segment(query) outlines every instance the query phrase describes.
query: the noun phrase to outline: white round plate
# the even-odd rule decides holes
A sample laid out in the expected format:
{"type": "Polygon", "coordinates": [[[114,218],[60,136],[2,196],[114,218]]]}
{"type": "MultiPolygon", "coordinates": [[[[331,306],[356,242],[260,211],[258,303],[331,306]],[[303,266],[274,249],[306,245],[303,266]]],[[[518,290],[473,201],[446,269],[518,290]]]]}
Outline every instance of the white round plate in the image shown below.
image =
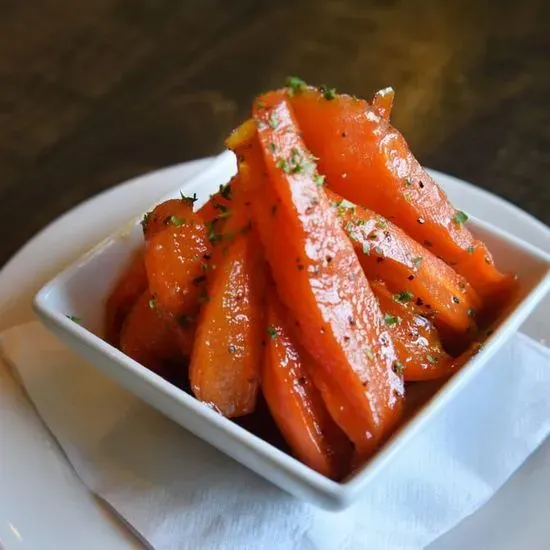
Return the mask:
{"type": "MultiPolygon", "coordinates": [[[[0,548],[7,550],[40,550],[86,549],[118,550],[144,547],[83,486],[19,387],[0,362],[0,548]]],[[[59,218],[37,235],[5,266],[0,274],[0,330],[35,318],[31,306],[32,297],[42,284],[81,253],[90,248],[128,220],[146,210],[155,200],[184,182],[207,165],[210,159],[202,159],[162,170],[137,178],[92,198],[59,218]]],[[[550,506],[550,441],[547,441],[522,467],[488,504],[430,546],[430,550],[451,550],[470,547],[489,550],[502,550],[519,548],[542,549],[550,538],[550,524],[545,516],[550,506]]],[[[457,206],[497,226],[506,228],[525,240],[550,252],[550,231],[544,225],[516,207],[476,187],[444,174],[432,172],[457,206]]],[[[533,337],[544,341],[548,336],[550,306],[548,298],[521,329],[533,337]]]]}

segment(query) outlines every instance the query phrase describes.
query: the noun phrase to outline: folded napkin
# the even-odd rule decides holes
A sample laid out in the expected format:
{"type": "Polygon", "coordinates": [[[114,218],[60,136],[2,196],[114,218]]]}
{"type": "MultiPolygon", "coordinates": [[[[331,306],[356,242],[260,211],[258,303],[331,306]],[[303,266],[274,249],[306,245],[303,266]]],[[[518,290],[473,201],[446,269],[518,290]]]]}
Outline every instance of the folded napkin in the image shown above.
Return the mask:
{"type": "Polygon", "coordinates": [[[372,483],[362,500],[342,513],[325,512],[291,497],[205,443],[136,398],[69,351],[37,322],[11,328],[0,336],[0,351],[19,377],[34,404],[84,483],[105,501],[155,549],[257,549],[278,548],[302,550],[421,549],[484,504],[550,433],[550,350],[519,333],[506,345],[459,396],[400,452],[372,483]]]}

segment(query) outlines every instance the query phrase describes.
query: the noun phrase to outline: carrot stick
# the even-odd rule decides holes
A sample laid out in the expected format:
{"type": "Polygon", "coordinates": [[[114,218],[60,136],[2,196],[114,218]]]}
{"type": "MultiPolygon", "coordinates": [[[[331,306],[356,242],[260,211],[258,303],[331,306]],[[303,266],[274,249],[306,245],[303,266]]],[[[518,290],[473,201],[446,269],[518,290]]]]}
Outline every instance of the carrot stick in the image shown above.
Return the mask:
{"type": "Polygon", "coordinates": [[[390,125],[387,119],[387,103],[378,98],[373,109],[367,102],[345,95],[327,96],[311,87],[293,95],[290,101],[305,142],[315,156],[319,157],[318,166],[320,171],[326,175],[329,187],[350,201],[364,206],[388,218],[421,244],[431,249],[434,254],[441,257],[469,281],[482,298],[490,302],[513,282],[511,277],[498,271],[485,244],[474,237],[465,224],[467,216],[453,207],[444,192],[416,160],[402,135],[390,125]]]}
{"type": "Polygon", "coordinates": [[[182,196],[180,199],[171,199],[159,204],[150,212],[145,215],[141,223],[143,228],[144,234],[146,240],[150,239],[169,226],[177,226],[184,225],[192,216],[194,199],[182,196]]]}
{"type": "Polygon", "coordinates": [[[237,417],[251,413],[255,407],[259,381],[263,332],[264,265],[257,239],[248,224],[248,214],[244,208],[234,208],[224,228],[224,233],[213,259],[215,267],[208,275],[207,301],[203,305],[199,318],[190,367],[190,379],[193,392],[198,399],[210,405],[226,417],[237,417]]]}
{"type": "Polygon", "coordinates": [[[446,376],[451,373],[452,369],[453,358],[444,351],[438,333],[431,321],[422,314],[414,303],[404,300],[400,294],[396,295],[389,291],[385,284],[379,281],[370,281],[371,287],[379,301],[380,307],[384,315],[384,320],[390,331],[399,361],[403,370],[404,379],[408,382],[413,381],[432,380],[446,376]]]}
{"type": "Polygon", "coordinates": [[[288,331],[284,312],[273,287],[268,295],[266,317],[269,333],[267,339],[266,353],[262,371],[262,390],[271,414],[291,449],[298,459],[320,473],[334,479],[339,479],[348,471],[351,454],[351,445],[346,436],[334,422],[326,409],[320,393],[313,384],[310,373],[315,367],[311,358],[300,349],[288,331]]]}
{"type": "Polygon", "coordinates": [[[304,347],[316,360],[331,386],[340,387],[341,391],[327,395],[327,388],[320,388],[325,402],[332,416],[363,456],[370,454],[395,423],[400,411],[403,393],[402,378],[391,370],[397,358],[389,335],[385,329],[379,307],[366,279],[349,240],[344,233],[321,186],[321,177],[316,171],[312,157],[299,136],[299,131],[284,94],[274,93],[263,96],[254,106],[254,117],[258,126],[258,136],[265,161],[265,169],[258,163],[246,176],[250,179],[261,179],[266,168],[270,177],[263,185],[266,195],[253,203],[255,218],[276,283],[279,295],[300,325],[298,337],[304,347]],[[346,401],[336,406],[334,396],[346,401]]]}
{"type": "Polygon", "coordinates": [[[106,302],[105,329],[106,341],[118,348],[120,341],[120,333],[125,319],[139,297],[147,288],[147,277],[144,260],[144,252],[141,248],[132,258],[128,266],[112,291],[106,302]]]}
{"type": "Polygon", "coordinates": [[[465,334],[471,335],[475,330],[474,318],[481,306],[481,299],[465,278],[459,275],[449,266],[407,235],[391,222],[373,212],[342,199],[339,195],[327,189],[327,194],[337,212],[342,226],[351,240],[368,279],[381,278],[396,292],[409,292],[413,300],[432,317],[437,326],[443,326],[450,337],[463,339],[465,334]]]}

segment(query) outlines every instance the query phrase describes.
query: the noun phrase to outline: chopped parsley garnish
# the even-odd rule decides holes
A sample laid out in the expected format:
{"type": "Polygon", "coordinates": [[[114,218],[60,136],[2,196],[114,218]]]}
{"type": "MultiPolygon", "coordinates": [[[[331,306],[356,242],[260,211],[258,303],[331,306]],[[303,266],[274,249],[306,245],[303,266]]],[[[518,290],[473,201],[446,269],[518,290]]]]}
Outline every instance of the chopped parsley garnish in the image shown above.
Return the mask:
{"type": "Polygon", "coordinates": [[[148,224],[151,213],[152,212],[148,212],[146,213],[145,213],[141,222],[142,227],[145,228],[147,225],[148,224]]]}
{"type": "Polygon", "coordinates": [[[220,195],[225,199],[227,200],[231,200],[231,187],[229,182],[228,184],[224,185],[220,185],[219,190],[220,195]]]}
{"type": "Polygon", "coordinates": [[[320,174],[316,174],[313,179],[314,179],[315,184],[318,186],[323,186],[325,182],[325,176],[320,174]]]}
{"type": "Polygon", "coordinates": [[[367,357],[371,360],[374,360],[374,355],[370,347],[367,346],[366,349],[366,353],[367,357]]]}
{"type": "Polygon", "coordinates": [[[370,255],[370,244],[366,242],[364,242],[362,248],[363,253],[368,255],[369,253],[370,255]]]}
{"type": "Polygon", "coordinates": [[[471,308],[469,308],[467,312],[468,316],[472,318],[476,316],[476,312],[475,309],[471,308]]]}
{"type": "Polygon", "coordinates": [[[187,202],[191,202],[191,204],[194,204],[198,199],[198,198],[196,193],[194,193],[192,197],[186,196],[180,191],[180,194],[181,200],[187,202]]]}
{"type": "Polygon", "coordinates": [[[395,300],[402,303],[406,303],[412,301],[414,297],[412,293],[408,291],[402,291],[394,295],[394,300],[395,300]]]}
{"type": "Polygon", "coordinates": [[[275,152],[276,150],[276,146],[274,142],[270,142],[269,144],[269,148],[271,152],[275,152]]]}
{"type": "Polygon", "coordinates": [[[229,344],[228,347],[228,351],[230,354],[234,354],[236,352],[236,348],[235,345],[231,344],[229,344]]]}
{"type": "Polygon", "coordinates": [[[81,320],[79,317],[72,315],[66,315],[67,318],[73,322],[77,324],[81,324],[81,320]]]}
{"type": "Polygon", "coordinates": [[[344,199],[339,203],[339,207],[346,209],[350,209],[355,210],[356,207],[354,203],[351,202],[346,199],[344,199]]]}
{"type": "Polygon", "coordinates": [[[469,245],[471,246],[468,246],[467,250],[468,254],[473,255],[475,251],[475,247],[473,245],[469,245]]]}
{"type": "Polygon", "coordinates": [[[401,323],[402,322],[402,318],[398,316],[391,315],[386,313],[384,316],[384,321],[387,326],[391,327],[401,323]]]}
{"type": "Polygon", "coordinates": [[[272,339],[276,339],[277,337],[277,330],[271,325],[267,327],[267,332],[271,338],[272,339]]]}
{"type": "Polygon", "coordinates": [[[165,220],[166,225],[172,224],[172,225],[176,226],[180,226],[185,224],[185,220],[175,215],[172,215],[165,220]]]}
{"type": "Polygon", "coordinates": [[[276,129],[279,124],[279,120],[276,112],[272,111],[270,115],[268,120],[268,124],[272,129],[276,129]]]}
{"type": "Polygon", "coordinates": [[[276,167],[282,170],[286,173],[288,174],[292,171],[291,170],[290,166],[287,160],[282,158],[279,158],[276,163],[276,167]]]}
{"type": "Polygon", "coordinates": [[[439,358],[435,357],[430,354],[429,353],[426,357],[428,361],[432,364],[437,364],[439,360],[439,358]]]}
{"type": "Polygon", "coordinates": [[[384,253],[381,247],[375,247],[375,253],[379,256],[383,256],[384,254],[384,253]]]}
{"type": "Polygon", "coordinates": [[[412,183],[411,179],[407,177],[404,181],[405,181],[405,185],[407,186],[411,186],[412,184],[412,183]]]}
{"type": "Polygon", "coordinates": [[[404,369],[404,368],[403,364],[399,361],[394,361],[392,365],[392,369],[394,373],[400,376],[403,375],[404,369]]]}
{"type": "Polygon", "coordinates": [[[453,217],[452,220],[459,226],[465,223],[468,219],[468,217],[466,213],[462,211],[457,211],[453,217]]]}
{"type": "Polygon", "coordinates": [[[387,226],[387,222],[385,219],[381,218],[379,218],[376,223],[375,226],[376,228],[381,229],[385,229],[387,226]]]}
{"type": "Polygon", "coordinates": [[[208,222],[207,221],[206,226],[208,233],[208,239],[211,244],[214,244],[222,239],[222,237],[221,233],[217,232],[215,226],[217,219],[214,220],[208,222]]]}
{"type": "Polygon", "coordinates": [[[289,96],[293,97],[292,96],[297,93],[299,93],[308,85],[302,79],[296,76],[289,76],[286,80],[286,86],[289,88],[287,92],[289,96]]]}
{"type": "Polygon", "coordinates": [[[323,92],[323,97],[327,100],[332,100],[336,98],[336,90],[335,88],[331,88],[329,89],[324,89],[323,92]]]}
{"type": "Polygon", "coordinates": [[[156,307],[156,299],[154,298],[150,298],[148,302],[149,308],[151,309],[155,309],[156,307]]]}
{"type": "Polygon", "coordinates": [[[256,102],[256,106],[260,109],[262,109],[266,107],[265,101],[259,100],[256,102]]]}
{"type": "Polygon", "coordinates": [[[418,270],[421,266],[423,261],[423,257],[422,256],[418,256],[418,257],[413,258],[412,262],[414,267],[418,270]]]}

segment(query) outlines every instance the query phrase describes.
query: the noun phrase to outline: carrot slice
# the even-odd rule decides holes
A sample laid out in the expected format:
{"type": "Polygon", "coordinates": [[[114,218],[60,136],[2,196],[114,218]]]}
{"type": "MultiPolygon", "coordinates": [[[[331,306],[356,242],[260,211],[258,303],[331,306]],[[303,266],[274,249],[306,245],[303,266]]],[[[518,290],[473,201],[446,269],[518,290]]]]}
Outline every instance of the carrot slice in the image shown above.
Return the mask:
{"type": "Polygon", "coordinates": [[[326,176],[330,188],[351,201],[369,208],[393,221],[409,235],[441,257],[467,279],[483,298],[489,299],[511,284],[511,277],[498,271],[486,246],[475,238],[464,223],[467,217],[452,206],[444,192],[416,160],[402,135],[389,124],[386,115],[387,106],[380,110],[381,99],[377,99],[373,109],[367,102],[345,95],[339,95],[329,101],[317,90],[310,88],[295,94],[290,100],[304,140],[314,155],[319,157],[318,168],[326,176]]]}
{"type": "Polygon", "coordinates": [[[178,226],[183,225],[188,222],[193,212],[193,205],[194,199],[182,196],[180,199],[170,199],[158,205],[150,212],[144,215],[142,223],[144,234],[146,240],[150,239],[163,230],[168,226],[178,226]]]}
{"type": "Polygon", "coordinates": [[[379,301],[380,307],[384,315],[384,320],[391,333],[397,355],[402,367],[405,381],[413,381],[432,380],[449,375],[452,370],[453,358],[444,351],[437,331],[431,321],[420,312],[418,307],[412,302],[408,301],[401,295],[396,295],[389,291],[385,284],[379,281],[370,281],[371,287],[379,301]]]}
{"type": "Polygon", "coordinates": [[[120,340],[120,333],[125,319],[139,297],[147,287],[147,276],[145,268],[144,256],[144,252],[140,249],[133,257],[126,269],[106,301],[105,330],[106,340],[114,346],[118,347],[120,340]]]}
{"type": "Polygon", "coordinates": [[[204,284],[206,280],[205,269],[210,258],[210,245],[206,228],[197,214],[190,212],[182,225],[170,223],[159,232],[150,237],[146,244],[145,262],[150,290],[160,311],[166,318],[176,322],[181,321],[185,322],[188,317],[195,314],[204,291],[204,284]]]}
{"type": "Polygon", "coordinates": [[[261,104],[254,107],[254,116],[258,125],[258,135],[265,162],[265,169],[257,163],[256,168],[244,173],[249,180],[261,180],[266,168],[269,176],[263,186],[266,194],[262,199],[254,201],[255,217],[280,296],[300,325],[298,337],[304,347],[317,361],[319,372],[323,369],[330,386],[340,387],[341,392],[327,392],[327,387],[320,389],[331,415],[364,456],[370,454],[395,423],[401,408],[403,393],[402,378],[392,371],[396,358],[391,339],[384,326],[378,303],[370,288],[349,240],[344,233],[322,187],[311,156],[300,137],[298,129],[284,93],[272,93],[261,97],[261,104]],[[335,394],[345,402],[336,403],[335,394]]]}
{"type": "Polygon", "coordinates": [[[315,369],[312,359],[301,350],[288,332],[285,314],[273,288],[268,296],[266,317],[269,333],[267,340],[265,359],[262,370],[262,390],[271,414],[295,456],[304,463],[320,473],[334,479],[339,479],[348,471],[351,455],[351,446],[349,440],[332,419],[324,404],[320,393],[313,384],[309,373],[315,369]]]}
{"type": "Polygon", "coordinates": [[[209,274],[208,289],[208,301],[203,305],[199,318],[190,367],[190,379],[193,392],[198,399],[210,405],[226,417],[237,417],[251,413],[255,408],[259,379],[262,349],[263,325],[264,266],[257,240],[252,230],[241,232],[248,222],[246,211],[242,208],[233,211],[224,230],[226,235],[233,235],[232,241],[219,247],[214,254],[215,269],[209,274]]]}
{"type": "Polygon", "coordinates": [[[151,370],[163,376],[167,374],[167,362],[178,362],[183,365],[183,360],[177,340],[171,328],[159,314],[148,290],[141,295],[129,314],[123,328],[120,341],[120,348],[124,353],[151,370]]]}
{"type": "Polygon", "coordinates": [[[426,314],[430,314],[438,327],[443,326],[451,337],[462,336],[466,333],[471,334],[475,329],[474,317],[481,307],[481,301],[477,293],[466,280],[446,264],[389,221],[373,212],[342,199],[339,195],[327,189],[327,194],[337,212],[342,225],[352,242],[363,268],[369,279],[379,278],[385,281],[395,292],[406,291],[410,293],[418,305],[424,309],[426,314]]]}
{"type": "Polygon", "coordinates": [[[231,206],[232,202],[231,201],[232,191],[238,184],[238,175],[225,185],[220,185],[219,191],[210,196],[209,200],[198,210],[197,214],[202,218],[205,223],[211,223],[216,219],[225,214],[231,206]]]}

